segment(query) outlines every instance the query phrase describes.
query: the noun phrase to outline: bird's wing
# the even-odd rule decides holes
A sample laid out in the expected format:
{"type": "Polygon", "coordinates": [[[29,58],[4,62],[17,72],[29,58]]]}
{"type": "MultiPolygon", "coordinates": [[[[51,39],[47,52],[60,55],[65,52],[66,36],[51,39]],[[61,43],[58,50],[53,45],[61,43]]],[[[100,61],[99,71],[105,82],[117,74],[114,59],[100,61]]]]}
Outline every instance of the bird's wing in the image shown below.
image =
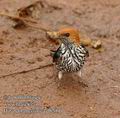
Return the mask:
{"type": "Polygon", "coordinates": [[[85,46],[81,44],[81,46],[84,50],[84,55],[85,53],[86,57],[89,57],[89,53],[85,46]]]}
{"type": "Polygon", "coordinates": [[[59,47],[56,51],[52,51],[53,62],[58,62],[56,61],[60,60],[61,56],[61,47],[59,47]]]}

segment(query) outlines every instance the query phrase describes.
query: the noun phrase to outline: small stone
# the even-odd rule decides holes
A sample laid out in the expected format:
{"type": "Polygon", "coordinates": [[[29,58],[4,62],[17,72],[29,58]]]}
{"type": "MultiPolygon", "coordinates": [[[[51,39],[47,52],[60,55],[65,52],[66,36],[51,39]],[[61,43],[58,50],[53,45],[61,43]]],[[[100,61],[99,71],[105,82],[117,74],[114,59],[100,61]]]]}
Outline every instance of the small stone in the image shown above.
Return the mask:
{"type": "Polygon", "coordinates": [[[101,40],[96,40],[98,41],[93,41],[91,42],[91,46],[96,49],[97,49],[101,48],[102,44],[101,40]]]}

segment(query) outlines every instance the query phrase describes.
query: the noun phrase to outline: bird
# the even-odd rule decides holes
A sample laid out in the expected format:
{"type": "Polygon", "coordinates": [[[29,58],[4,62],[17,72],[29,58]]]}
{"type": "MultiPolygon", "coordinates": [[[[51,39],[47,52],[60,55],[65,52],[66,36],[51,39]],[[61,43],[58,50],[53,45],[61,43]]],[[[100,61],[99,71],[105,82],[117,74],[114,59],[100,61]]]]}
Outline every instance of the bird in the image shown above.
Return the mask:
{"type": "Polygon", "coordinates": [[[88,51],[80,42],[80,40],[79,31],[73,28],[65,28],[60,30],[59,30],[56,35],[55,40],[57,40],[60,44],[57,50],[51,50],[52,53],[53,63],[55,63],[56,67],[58,71],[58,76],[59,80],[61,80],[63,76],[64,73],[76,73],[80,78],[81,76],[81,70],[85,62],[87,57],[89,56],[89,52],[88,51]]]}

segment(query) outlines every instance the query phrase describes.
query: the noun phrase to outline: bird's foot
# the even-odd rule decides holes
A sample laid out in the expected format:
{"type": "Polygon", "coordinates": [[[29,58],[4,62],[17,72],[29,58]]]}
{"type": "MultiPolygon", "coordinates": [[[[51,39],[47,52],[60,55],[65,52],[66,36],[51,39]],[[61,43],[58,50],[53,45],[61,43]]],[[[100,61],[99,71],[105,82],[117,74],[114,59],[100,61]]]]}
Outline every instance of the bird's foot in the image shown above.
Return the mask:
{"type": "MultiPolygon", "coordinates": [[[[88,85],[84,82],[79,80],[78,83],[83,87],[88,87],[88,85]]],[[[77,76],[80,78],[82,78],[82,75],[81,70],[77,72],[77,76]]]]}

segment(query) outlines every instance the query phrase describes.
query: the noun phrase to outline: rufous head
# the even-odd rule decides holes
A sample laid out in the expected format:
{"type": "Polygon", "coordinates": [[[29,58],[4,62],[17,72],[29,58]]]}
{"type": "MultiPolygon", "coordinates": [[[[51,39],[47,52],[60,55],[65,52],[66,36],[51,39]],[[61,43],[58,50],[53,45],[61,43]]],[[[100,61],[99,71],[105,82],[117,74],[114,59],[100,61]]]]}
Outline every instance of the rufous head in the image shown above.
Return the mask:
{"type": "Polygon", "coordinates": [[[70,40],[76,44],[80,44],[80,40],[79,31],[77,29],[71,28],[63,28],[65,29],[60,29],[57,33],[60,37],[61,35],[64,36],[69,37],[70,40]]]}
{"type": "Polygon", "coordinates": [[[70,41],[73,42],[78,45],[80,44],[80,40],[79,31],[77,29],[73,28],[63,28],[61,29],[56,32],[47,32],[47,36],[51,39],[53,39],[52,42],[54,40],[56,43],[57,39],[56,41],[55,39],[60,37],[61,36],[69,37],[70,41]]]}

